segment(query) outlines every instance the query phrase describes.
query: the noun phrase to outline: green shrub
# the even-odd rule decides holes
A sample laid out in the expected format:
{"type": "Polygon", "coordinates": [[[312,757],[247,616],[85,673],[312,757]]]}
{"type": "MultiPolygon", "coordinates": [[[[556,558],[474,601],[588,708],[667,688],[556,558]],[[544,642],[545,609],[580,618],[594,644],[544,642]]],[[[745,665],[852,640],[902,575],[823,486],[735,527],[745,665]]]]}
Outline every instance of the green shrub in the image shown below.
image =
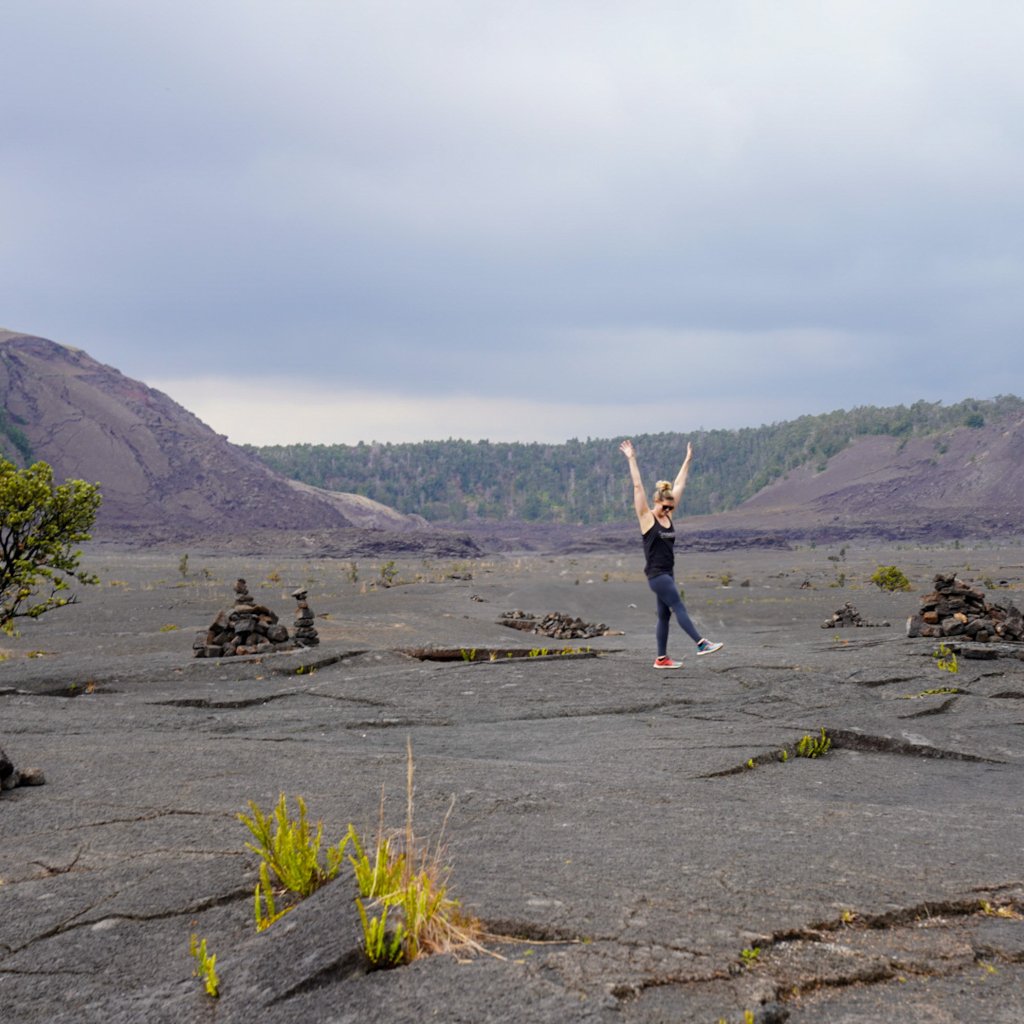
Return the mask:
{"type": "Polygon", "coordinates": [[[911,590],[912,586],[905,574],[897,566],[879,566],[870,578],[871,582],[881,589],[892,592],[901,591],[905,592],[911,590]]]}

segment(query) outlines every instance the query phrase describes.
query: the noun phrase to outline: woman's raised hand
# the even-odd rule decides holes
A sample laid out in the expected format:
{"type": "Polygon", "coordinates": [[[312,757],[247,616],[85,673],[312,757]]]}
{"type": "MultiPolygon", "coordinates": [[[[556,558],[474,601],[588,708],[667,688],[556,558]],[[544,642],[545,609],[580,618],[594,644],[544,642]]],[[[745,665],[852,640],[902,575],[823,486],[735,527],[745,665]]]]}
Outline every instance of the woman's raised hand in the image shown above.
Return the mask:
{"type": "Polygon", "coordinates": [[[627,439],[620,444],[620,449],[627,458],[631,458],[635,456],[635,450],[632,441],[627,439]]]}

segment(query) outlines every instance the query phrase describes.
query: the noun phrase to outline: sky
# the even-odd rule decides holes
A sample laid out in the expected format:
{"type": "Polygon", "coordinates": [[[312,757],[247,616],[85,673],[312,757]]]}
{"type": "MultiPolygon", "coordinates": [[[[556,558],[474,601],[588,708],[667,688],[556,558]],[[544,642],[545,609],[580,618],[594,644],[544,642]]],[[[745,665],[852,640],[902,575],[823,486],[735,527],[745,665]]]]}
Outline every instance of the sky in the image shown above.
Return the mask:
{"type": "Polygon", "coordinates": [[[0,0],[0,326],[70,345],[167,394],[236,444],[341,443],[460,439],[527,442],[762,425],[842,408],[1024,394],[1024,73],[1024,4],[1011,0],[473,0],[0,0]]]}

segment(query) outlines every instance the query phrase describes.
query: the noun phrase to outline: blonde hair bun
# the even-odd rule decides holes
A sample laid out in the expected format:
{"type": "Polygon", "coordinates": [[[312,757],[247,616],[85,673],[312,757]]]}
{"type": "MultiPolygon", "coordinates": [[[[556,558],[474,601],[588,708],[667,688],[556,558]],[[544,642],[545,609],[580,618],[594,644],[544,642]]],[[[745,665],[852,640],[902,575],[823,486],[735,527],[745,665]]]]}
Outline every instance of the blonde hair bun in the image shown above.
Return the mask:
{"type": "Polygon", "coordinates": [[[652,500],[656,503],[664,501],[668,497],[673,497],[672,490],[672,485],[670,481],[664,480],[658,480],[652,494],[652,500]]]}

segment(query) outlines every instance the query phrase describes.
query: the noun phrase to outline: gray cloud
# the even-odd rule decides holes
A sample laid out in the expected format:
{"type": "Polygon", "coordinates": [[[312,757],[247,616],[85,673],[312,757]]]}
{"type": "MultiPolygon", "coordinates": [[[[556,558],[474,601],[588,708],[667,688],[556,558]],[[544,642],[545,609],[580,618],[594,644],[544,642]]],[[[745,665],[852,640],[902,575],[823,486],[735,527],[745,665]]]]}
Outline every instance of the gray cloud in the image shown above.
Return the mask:
{"type": "MultiPolygon", "coordinates": [[[[654,386],[676,397],[683,409],[722,410],[740,419],[680,425],[737,426],[856,404],[981,397],[1022,388],[1013,374],[1024,305],[1022,211],[1024,86],[1017,71],[1024,10],[1009,3],[832,2],[679,4],[649,0],[630,5],[555,0],[511,6],[456,2],[150,2],[37,0],[5,9],[5,96],[0,102],[0,187],[5,211],[0,243],[0,323],[82,347],[134,377],[174,382],[189,406],[188,381],[230,371],[220,393],[261,378],[270,362],[298,388],[310,377],[351,394],[437,398],[418,407],[423,437],[499,435],[484,409],[455,397],[483,393],[522,405],[522,438],[605,407],[612,434],[637,431],[654,386]]],[[[337,440],[359,440],[359,425],[339,420],[337,440]]],[[[205,417],[228,433],[212,400],[205,417]]]]}

